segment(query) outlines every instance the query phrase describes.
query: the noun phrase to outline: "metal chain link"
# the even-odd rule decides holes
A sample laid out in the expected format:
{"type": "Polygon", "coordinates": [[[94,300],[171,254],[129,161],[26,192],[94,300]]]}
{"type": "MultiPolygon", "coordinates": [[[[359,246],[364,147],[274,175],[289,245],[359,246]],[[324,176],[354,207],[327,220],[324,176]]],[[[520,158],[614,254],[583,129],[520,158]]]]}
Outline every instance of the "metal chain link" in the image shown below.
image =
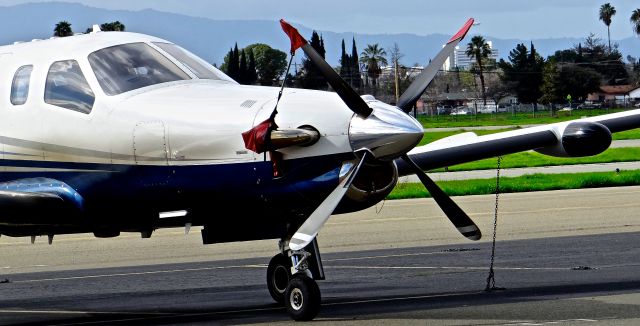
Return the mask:
{"type": "Polygon", "coordinates": [[[495,285],[494,263],[495,259],[496,235],[497,231],[498,215],[499,202],[500,186],[500,178],[501,162],[502,158],[500,155],[497,160],[497,168],[496,181],[495,198],[494,221],[493,230],[492,249],[490,263],[489,274],[486,286],[485,291],[490,291],[498,289],[495,285]]]}

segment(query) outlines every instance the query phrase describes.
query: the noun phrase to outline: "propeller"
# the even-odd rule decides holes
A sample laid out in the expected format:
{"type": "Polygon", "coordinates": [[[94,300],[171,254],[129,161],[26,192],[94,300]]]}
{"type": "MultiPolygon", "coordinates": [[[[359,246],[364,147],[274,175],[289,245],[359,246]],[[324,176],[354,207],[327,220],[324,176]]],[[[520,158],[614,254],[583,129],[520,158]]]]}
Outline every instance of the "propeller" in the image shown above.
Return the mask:
{"type": "Polygon", "coordinates": [[[407,113],[410,111],[418,99],[429,85],[443,65],[450,54],[465,36],[475,21],[471,17],[465,24],[447,43],[430,63],[416,78],[403,94],[399,98],[397,105],[400,109],[407,113]]]}
{"type": "Polygon", "coordinates": [[[469,217],[441,188],[437,186],[433,180],[426,175],[422,170],[409,156],[405,154],[401,158],[410,166],[441,209],[462,235],[471,240],[475,241],[481,239],[481,232],[477,226],[469,217]]]}
{"type": "Polygon", "coordinates": [[[342,176],[342,180],[339,184],[310,216],[299,228],[290,240],[289,247],[293,250],[298,250],[302,249],[311,243],[337,206],[350,186],[366,158],[367,152],[365,151],[362,157],[357,165],[345,165],[349,169],[346,175],[342,176]]]}
{"type": "Polygon", "coordinates": [[[292,41],[292,50],[300,46],[307,56],[316,66],[324,76],[327,81],[348,107],[355,113],[366,118],[372,113],[372,109],[366,103],[350,86],[346,81],[339,76],[335,71],[322,57],[299,33],[295,28],[281,18],[280,22],[283,29],[289,36],[292,41]]]}
{"type": "MultiPolygon", "coordinates": [[[[344,102],[357,116],[352,118],[349,134],[352,147],[355,151],[364,153],[357,164],[346,163],[341,170],[339,184],[322,202],[297,230],[289,242],[289,249],[299,250],[311,243],[340,202],[357,175],[364,161],[370,157],[374,160],[390,160],[401,157],[414,171],[448,218],[465,237],[472,240],[480,239],[481,233],[477,226],[459,206],[430,179],[406,153],[418,143],[424,132],[420,124],[393,106],[376,105],[375,111],[352,89],[299,33],[296,29],[281,19],[281,26],[290,39],[292,52],[301,47],[309,59],[317,66],[328,82],[344,102]]],[[[400,99],[398,107],[407,113],[415,102],[420,97],[448,56],[467,33],[473,23],[473,19],[469,19],[463,28],[449,40],[447,44],[431,63],[417,78],[400,99]]]]}

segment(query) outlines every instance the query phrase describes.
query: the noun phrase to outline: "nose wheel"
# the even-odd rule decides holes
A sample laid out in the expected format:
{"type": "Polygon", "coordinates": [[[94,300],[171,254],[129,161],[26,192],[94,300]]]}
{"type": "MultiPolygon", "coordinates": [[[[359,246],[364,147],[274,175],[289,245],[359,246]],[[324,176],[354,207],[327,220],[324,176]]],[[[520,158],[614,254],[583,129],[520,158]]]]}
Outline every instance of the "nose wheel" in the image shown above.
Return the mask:
{"type": "Polygon", "coordinates": [[[297,321],[308,321],[314,319],[317,315],[319,311],[321,302],[321,296],[320,291],[316,282],[305,274],[295,274],[291,279],[285,291],[285,305],[291,318],[297,321]]]}
{"type": "Polygon", "coordinates": [[[274,300],[275,301],[280,304],[284,304],[285,292],[291,279],[291,268],[292,264],[290,258],[286,257],[282,254],[276,254],[270,261],[267,270],[267,285],[269,293],[274,300]]]}
{"type": "Polygon", "coordinates": [[[281,241],[279,245],[282,253],[276,255],[271,259],[267,268],[267,285],[269,293],[276,302],[285,306],[291,318],[297,321],[308,321],[314,319],[317,315],[320,309],[321,301],[321,293],[316,280],[324,280],[324,273],[320,256],[317,240],[314,239],[310,245],[302,250],[293,250],[289,249],[287,242],[281,241]]]}

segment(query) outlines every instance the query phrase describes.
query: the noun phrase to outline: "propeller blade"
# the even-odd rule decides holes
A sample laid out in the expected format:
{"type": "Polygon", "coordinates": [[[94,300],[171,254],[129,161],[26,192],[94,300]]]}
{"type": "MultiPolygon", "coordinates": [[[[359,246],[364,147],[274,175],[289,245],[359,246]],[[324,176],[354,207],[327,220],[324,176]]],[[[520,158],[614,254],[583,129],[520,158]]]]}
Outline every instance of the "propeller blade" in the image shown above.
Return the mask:
{"type": "Polygon", "coordinates": [[[409,156],[403,154],[402,158],[414,171],[441,209],[462,235],[471,240],[475,241],[481,239],[481,232],[477,226],[468,216],[441,188],[437,186],[433,180],[426,175],[409,156]]]}
{"type": "Polygon", "coordinates": [[[366,151],[358,164],[352,166],[347,174],[339,184],[299,228],[290,240],[289,248],[293,250],[299,250],[304,248],[314,240],[320,230],[331,215],[339,203],[350,186],[361,167],[367,155],[366,151]]]}
{"type": "Polygon", "coordinates": [[[372,110],[360,96],[339,75],[317,52],[299,33],[296,29],[283,20],[281,18],[280,22],[285,32],[290,38],[292,42],[292,49],[300,47],[311,61],[316,65],[333,89],[353,112],[365,118],[371,114],[372,110]]]}
{"type": "Polygon", "coordinates": [[[465,36],[473,24],[475,19],[470,18],[465,24],[447,43],[443,48],[424,70],[420,73],[404,93],[400,97],[397,105],[401,110],[408,113],[425,90],[429,85],[446,60],[455,49],[455,48],[465,36]]]}

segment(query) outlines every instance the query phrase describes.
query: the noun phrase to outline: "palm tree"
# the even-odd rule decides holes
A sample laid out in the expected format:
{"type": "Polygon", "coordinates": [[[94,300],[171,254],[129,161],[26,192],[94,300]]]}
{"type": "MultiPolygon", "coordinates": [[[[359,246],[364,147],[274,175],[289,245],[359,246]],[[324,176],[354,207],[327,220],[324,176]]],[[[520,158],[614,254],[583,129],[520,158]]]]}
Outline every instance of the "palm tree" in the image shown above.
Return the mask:
{"type": "Polygon", "coordinates": [[[640,9],[637,9],[632,12],[632,14],[630,20],[632,24],[634,33],[640,36],[640,9]]]}
{"type": "Polygon", "coordinates": [[[471,41],[467,46],[466,55],[470,58],[475,59],[478,70],[481,83],[481,92],[483,100],[483,104],[486,105],[485,82],[483,72],[483,61],[490,57],[491,52],[491,48],[484,38],[478,35],[473,37],[471,41]]]}
{"type": "Polygon", "coordinates": [[[599,15],[599,19],[602,20],[607,27],[608,33],[609,49],[610,53],[612,50],[610,38],[610,25],[612,21],[612,17],[616,14],[616,9],[609,3],[604,3],[600,8],[599,15]]]}
{"type": "Polygon", "coordinates": [[[65,21],[61,21],[55,25],[54,32],[54,36],[59,37],[73,36],[73,32],[71,28],[71,24],[69,22],[65,21]]]}
{"type": "Polygon", "coordinates": [[[388,64],[387,60],[385,56],[387,55],[386,51],[377,44],[368,44],[361,54],[360,60],[366,64],[367,68],[367,73],[368,77],[372,79],[372,81],[375,91],[377,80],[381,74],[381,70],[380,66],[388,64]]]}

